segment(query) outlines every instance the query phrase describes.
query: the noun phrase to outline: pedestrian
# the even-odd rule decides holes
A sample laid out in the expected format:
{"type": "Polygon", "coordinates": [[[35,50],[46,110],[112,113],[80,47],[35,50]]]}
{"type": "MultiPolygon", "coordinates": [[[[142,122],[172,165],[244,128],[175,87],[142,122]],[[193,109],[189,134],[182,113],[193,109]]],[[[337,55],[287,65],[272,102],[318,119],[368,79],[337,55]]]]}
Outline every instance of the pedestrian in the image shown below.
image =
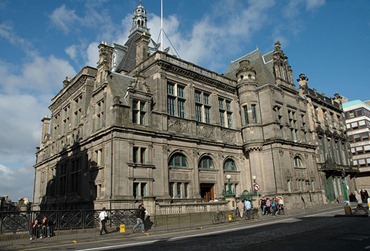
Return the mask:
{"type": "Polygon", "coordinates": [[[241,200],[239,200],[237,204],[239,211],[239,215],[242,219],[243,218],[244,210],[244,202],[241,200]]]}
{"type": "Polygon", "coordinates": [[[356,191],[354,191],[357,204],[360,205],[358,204],[362,205],[363,202],[361,196],[359,192],[355,190],[356,191]]]}
{"type": "Polygon", "coordinates": [[[244,203],[244,207],[245,213],[247,218],[250,219],[250,216],[252,207],[251,203],[247,198],[244,203]]]}
{"type": "Polygon", "coordinates": [[[45,237],[43,236],[50,237],[51,237],[50,226],[49,227],[49,222],[46,216],[44,216],[41,221],[41,225],[42,225],[40,237],[41,238],[45,237]]]}
{"type": "Polygon", "coordinates": [[[106,223],[108,219],[108,215],[107,214],[106,209],[107,208],[103,207],[101,212],[99,213],[100,227],[100,235],[104,234],[103,233],[104,230],[105,234],[109,233],[108,232],[106,228],[106,223]]]}
{"type": "Polygon", "coordinates": [[[37,239],[38,224],[38,220],[36,218],[35,220],[31,222],[29,230],[30,240],[34,240],[33,239],[34,234],[37,239]]]}
{"type": "Polygon", "coordinates": [[[145,231],[144,221],[145,217],[145,212],[146,210],[143,204],[140,204],[138,207],[137,211],[136,209],[136,214],[137,222],[135,226],[133,227],[132,232],[134,233],[136,228],[140,226],[141,226],[141,230],[143,234],[145,231]]]}
{"type": "Polygon", "coordinates": [[[263,197],[260,201],[260,205],[262,212],[263,215],[267,214],[266,213],[266,199],[263,197]]]}
{"type": "Polygon", "coordinates": [[[271,210],[272,216],[276,216],[276,209],[277,207],[276,198],[273,198],[270,205],[271,206],[271,210]]]}
{"type": "Polygon", "coordinates": [[[266,198],[266,202],[265,205],[266,207],[265,211],[267,215],[270,215],[271,211],[270,213],[271,200],[268,198],[266,198]]]}
{"type": "Polygon", "coordinates": [[[284,202],[283,197],[279,197],[278,202],[278,213],[279,215],[283,215],[285,214],[284,207],[284,202]]]}

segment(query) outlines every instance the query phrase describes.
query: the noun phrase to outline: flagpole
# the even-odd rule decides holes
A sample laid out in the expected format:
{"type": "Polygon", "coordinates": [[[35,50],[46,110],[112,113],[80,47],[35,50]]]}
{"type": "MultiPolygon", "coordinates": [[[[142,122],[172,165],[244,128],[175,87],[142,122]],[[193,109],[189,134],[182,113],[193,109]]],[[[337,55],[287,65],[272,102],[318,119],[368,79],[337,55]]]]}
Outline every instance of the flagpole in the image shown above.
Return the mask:
{"type": "Polygon", "coordinates": [[[163,46],[163,0],[161,0],[161,20],[160,27],[161,25],[160,30],[160,48],[162,49],[159,49],[163,52],[164,51],[163,46]]]}

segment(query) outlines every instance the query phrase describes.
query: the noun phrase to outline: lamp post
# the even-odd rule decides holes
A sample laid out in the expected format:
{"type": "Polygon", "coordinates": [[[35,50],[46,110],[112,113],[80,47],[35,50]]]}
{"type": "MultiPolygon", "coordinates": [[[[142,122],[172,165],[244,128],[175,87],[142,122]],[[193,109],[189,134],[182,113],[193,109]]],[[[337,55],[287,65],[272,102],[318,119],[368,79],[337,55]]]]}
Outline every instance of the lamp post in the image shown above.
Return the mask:
{"type": "Polygon", "coordinates": [[[253,180],[252,185],[252,189],[251,200],[251,204],[253,208],[253,195],[255,195],[257,191],[255,190],[256,178],[257,178],[256,175],[253,175],[252,178],[252,182],[253,180]]]}
{"type": "Polygon", "coordinates": [[[231,179],[231,175],[229,174],[227,174],[226,177],[228,181],[228,188],[227,195],[231,195],[232,193],[230,179],[231,179]]]}

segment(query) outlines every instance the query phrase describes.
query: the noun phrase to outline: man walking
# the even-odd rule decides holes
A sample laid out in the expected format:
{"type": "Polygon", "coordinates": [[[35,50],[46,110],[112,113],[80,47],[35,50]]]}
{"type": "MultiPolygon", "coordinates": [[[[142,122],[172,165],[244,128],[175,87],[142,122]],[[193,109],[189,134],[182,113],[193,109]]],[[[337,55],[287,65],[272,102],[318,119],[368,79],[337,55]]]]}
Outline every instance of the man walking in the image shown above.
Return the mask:
{"type": "Polygon", "coordinates": [[[101,236],[104,230],[105,234],[109,233],[108,232],[106,228],[106,224],[108,217],[106,210],[106,209],[107,208],[103,207],[101,212],[99,213],[100,227],[100,234],[101,236]]]}
{"type": "Polygon", "coordinates": [[[247,199],[246,201],[245,199],[244,205],[245,213],[247,218],[250,219],[251,207],[251,202],[247,199]]]}
{"type": "Polygon", "coordinates": [[[144,222],[145,216],[145,212],[146,210],[143,204],[140,204],[138,207],[137,211],[136,209],[136,214],[137,222],[135,226],[134,226],[132,230],[134,234],[136,228],[139,226],[141,226],[142,233],[146,232],[145,231],[144,222]]]}

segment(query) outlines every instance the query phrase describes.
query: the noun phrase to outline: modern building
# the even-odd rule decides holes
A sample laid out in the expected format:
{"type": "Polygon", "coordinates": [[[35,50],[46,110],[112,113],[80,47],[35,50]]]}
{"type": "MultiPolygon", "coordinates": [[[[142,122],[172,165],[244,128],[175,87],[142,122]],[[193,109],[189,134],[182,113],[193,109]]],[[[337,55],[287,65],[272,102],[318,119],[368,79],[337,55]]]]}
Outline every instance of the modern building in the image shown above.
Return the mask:
{"type": "Polygon", "coordinates": [[[190,212],[192,207],[203,208],[213,202],[223,200],[230,187],[232,194],[238,197],[257,188],[259,195],[269,197],[284,196],[286,207],[302,206],[302,202],[312,204],[321,204],[333,200],[329,195],[343,200],[342,181],[350,190],[354,187],[348,167],[348,150],[346,140],[341,133],[345,132],[343,112],[337,100],[316,94],[301,85],[300,91],[296,89],[291,67],[278,41],[271,52],[264,54],[257,49],[232,62],[224,74],[219,74],[203,68],[159,50],[157,44],[153,43],[147,24],[146,9],[140,4],[134,12],[131,32],[125,45],[103,43],[99,44],[99,60],[97,68],[86,66],[75,77],[64,79],[62,89],[52,100],[50,107],[51,117],[42,118],[42,137],[35,166],[34,208],[50,209],[91,208],[132,208],[145,199],[151,198],[158,207],[165,205],[185,205],[190,212]],[[327,171],[323,152],[332,154],[330,160],[336,164],[327,171]],[[333,113],[335,123],[325,124],[323,115],[333,113]]]}
{"type": "Polygon", "coordinates": [[[351,152],[353,156],[353,165],[359,169],[359,172],[356,177],[356,184],[358,190],[362,189],[366,190],[370,190],[370,140],[369,136],[370,130],[370,101],[353,100],[342,104],[345,113],[347,132],[351,148],[351,152]]]}

